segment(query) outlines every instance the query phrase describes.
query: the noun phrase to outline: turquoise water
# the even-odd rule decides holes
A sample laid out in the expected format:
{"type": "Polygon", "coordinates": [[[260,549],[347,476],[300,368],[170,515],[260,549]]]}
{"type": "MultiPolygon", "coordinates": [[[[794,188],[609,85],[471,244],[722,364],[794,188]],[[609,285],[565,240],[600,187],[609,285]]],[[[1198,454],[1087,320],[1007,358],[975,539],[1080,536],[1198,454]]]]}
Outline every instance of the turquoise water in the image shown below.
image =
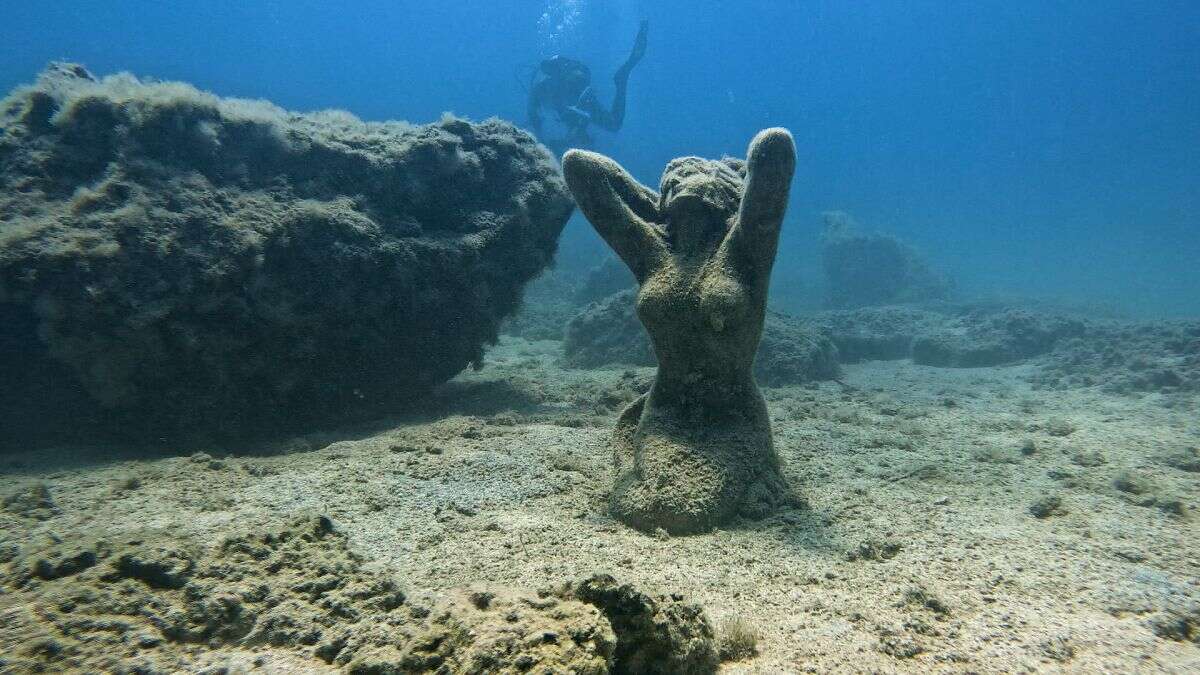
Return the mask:
{"type": "MultiPolygon", "coordinates": [[[[189,81],[220,95],[265,98],[291,109],[344,108],[366,119],[434,120],[445,110],[475,118],[525,119],[525,79],[539,59],[563,53],[588,63],[601,101],[612,95],[611,74],[626,54],[640,19],[650,21],[648,54],[631,75],[626,123],[619,133],[596,132],[596,144],[652,186],[666,161],[678,155],[741,155],[754,131],[774,124],[792,129],[801,155],[774,285],[777,304],[811,305],[819,295],[817,243],[821,211],[847,210],[864,225],[907,238],[970,293],[1045,298],[1147,316],[1193,316],[1200,307],[1200,74],[1200,4],[1193,2],[867,2],[750,0],[734,3],[573,0],[440,3],[382,0],[347,3],[278,1],[70,2],[7,4],[0,27],[0,90],[28,81],[48,60],[65,58],[84,63],[96,74],[127,70],[142,76],[189,81]]],[[[592,264],[605,250],[578,216],[564,234],[560,261],[568,269],[592,264]]]]}

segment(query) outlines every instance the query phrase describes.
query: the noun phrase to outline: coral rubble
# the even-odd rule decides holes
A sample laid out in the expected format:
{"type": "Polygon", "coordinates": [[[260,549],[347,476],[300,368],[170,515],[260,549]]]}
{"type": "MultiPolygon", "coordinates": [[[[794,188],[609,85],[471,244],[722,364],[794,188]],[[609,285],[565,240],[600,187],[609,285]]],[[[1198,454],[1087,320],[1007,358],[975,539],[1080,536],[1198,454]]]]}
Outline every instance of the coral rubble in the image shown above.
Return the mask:
{"type": "Polygon", "coordinates": [[[226,668],[255,652],[259,662],[289,654],[301,663],[310,658],[350,673],[474,673],[569,672],[593,674],[647,672],[672,673],[714,673],[716,661],[713,631],[701,608],[670,597],[653,598],[602,574],[541,592],[476,586],[437,593],[413,593],[385,574],[364,569],[364,560],[349,549],[346,537],[324,516],[303,516],[290,523],[229,536],[210,548],[154,531],[107,538],[25,545],[0,560],[0,586],[9,597],[0,644],[0,671],[41,672],[65,670],[136,672],[190,672],[226,668]]]}

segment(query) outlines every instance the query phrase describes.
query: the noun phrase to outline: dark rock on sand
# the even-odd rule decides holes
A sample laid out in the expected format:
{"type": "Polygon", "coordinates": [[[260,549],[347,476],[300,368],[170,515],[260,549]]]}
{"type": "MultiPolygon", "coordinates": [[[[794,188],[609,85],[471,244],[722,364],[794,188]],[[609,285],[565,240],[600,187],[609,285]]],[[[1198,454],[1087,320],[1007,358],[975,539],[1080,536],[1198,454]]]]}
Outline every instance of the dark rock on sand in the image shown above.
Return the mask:
{"type": "Polygon", "coordinates": [[[18,516],[39,520],[48,520],[62,513],[54,501],[47,484],[38,482],[17,490],[5,496],[0,502],[0,506],[5,511],[18,516]]]}
{"type": "Polygon", "coordinates": [[[1162,392],[1200,392],[1200,321],[1171,321],[1139,322],[1093,321],[1082,334],[1060,342],[1048,357],[1045,365],[1032,380],[1035,385],[1047,389],[1094,387],[1113,393],[1162,392]]]}
{"type": "Polygon", "coordinates": [[[714,630],[700,607],[683,601],[679,596],[649,596],[626,584],[618,584],[610,575],[596,575],[572,586],[568,595],[598,608],[611,624],[617,636],[613,673],[651,673],[689,675],[716,672],[718,661],[714,630]]]}
{"type": "Polygon", "coordinates": [[[943,367],[985,367],[1011,363],[1048,353],[1061,339],[1082,335],[1085,323],[1074,318],[1011,309],[995,313],[971,313],[952,321],[948,325],[919,336],[912,343],[912,357],[915,363],[943,367]]]}
{"type": "Polygon", "coordinates": [[[483,346],[496,339],[499,322],[516,309],[523,285],[549,264],[572,204],[552,159],[532,137],[499,120],[475,124],[450,117],[426,126],[363,122],[344,112],[293,114],[264,102],[222,99],[180,83],[143,82],[124,74],[97,80],[79,65],[57,64],[0,103],[0,223],[0,374],[21,374],[31,367],[57,381],[35,395],[53,401],[71,400],[77,390],[126,430],[161,433],[198,429],[217,434],[282,423],[293,424],[386,408],[481,362],[483,346]]]}
{"type": "Polygon", "coordinates": [[[1048,495],[1038,499],[1028,507],[1029,512],[1035,517],[1039,519],[1044,519],[1053,516],[1067,515],[1067,512],[1060,497],[1052,495],[1048,495]]]}

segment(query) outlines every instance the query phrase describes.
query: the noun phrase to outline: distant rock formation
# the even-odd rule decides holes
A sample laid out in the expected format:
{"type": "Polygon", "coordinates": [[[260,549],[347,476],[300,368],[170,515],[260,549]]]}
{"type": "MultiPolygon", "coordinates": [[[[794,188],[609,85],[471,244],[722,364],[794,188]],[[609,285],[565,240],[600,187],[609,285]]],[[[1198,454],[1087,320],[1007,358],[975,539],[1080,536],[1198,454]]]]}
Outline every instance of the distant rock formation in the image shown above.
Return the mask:
{"type": "Polygon", "coordinates": [[[1046,354],[1064,339],[1082,335],[1086,324],[1079,317],[1006,307],[945,304],[937,307],[919,308],[899,306],[823,312],[809,319],[828,334],[837,346],[843,363],[854,363],[867,360],[890,360],[911,358],[917,364],[944,367],[970,368],[1006,365],[1046,354]]]}
{"type": "Polygon", "coordinates": [[[947,278],[931,269],[912,247],[889,235],[864,232],[848,214],[836,211],[824,214],[825,228],[822,237],[822,257],[827,290],[827,305],[838,310],[900,303],[948,299],[952,286],[947,278]]]}
{"type": "MultiPolygon", "coordinates": [[[[125,73],[98,80],[77,64],[53,64],[32,86],[20,87],[0,103],[0,344],[0,372],[36,387],[43,401],[87,400],[117,424],[153,435],[198,430],[218,434],[381,411],[481,362],[484,345],[495,340],[499,323],[517,307],[523,285],[548,265],[573,204],[552,159],[530,136],[497,119],[477,124],[449,117],[427,126],[363,122],[345,112],[290,113],[265,102],[218,98],[181,83],[141,81],[125,73]]],[[[65,415],[58,405],[41,405],[46,414],[65,415]]],[[[29,398],[10,393],[1,404],[29,398]]]]}
{"type": "Polygon", "coordinates": [[[1091,318],[1072,312],[1046,308],[975,303],[960,304],[942,303],[923,307],[899,306],[828,311],[804,319],[833,342],[843,364],[872,360],[911,359],[919,365],[960,368],[988,367],[1030,363],[1034,366],[1027,378],[1035,387],[1052,390],[1095,387],[1112,393],[1155,392],[1171,394],[1200,391],[1200,321],[1189,320],[1134,322],[1091,318]]]}

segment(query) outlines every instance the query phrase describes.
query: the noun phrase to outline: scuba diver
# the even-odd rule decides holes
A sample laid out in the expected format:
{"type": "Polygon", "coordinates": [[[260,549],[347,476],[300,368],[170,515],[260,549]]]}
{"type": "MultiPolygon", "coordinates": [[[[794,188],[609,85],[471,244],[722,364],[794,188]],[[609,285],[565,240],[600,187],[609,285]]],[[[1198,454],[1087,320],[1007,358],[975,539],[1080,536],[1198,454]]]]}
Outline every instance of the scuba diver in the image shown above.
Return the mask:
{"type": "Polygon", "coordinates": [[[620,129],[624,118],[628,78],[633,68],[643,57],[646,49],[648,22],[642,21],[632,49],[627,59],[613,76],[616,90],[611,107],[606,110],[597,98],[591,86],[591,70],[580,61],[562,56],[555,56],[541,62],[539,69],[543,76],[530,87],[528,106],[529,125],[538,137],[542,136],[543,125],[543,109],[549,110],[566,129],[566,137],[559,139],[543,139],[542,142],[559,154],[570,148],[587,148],[593,140],[588,132],[588,126],[593,123],[603,129],[614,132],[620,129]]]}

